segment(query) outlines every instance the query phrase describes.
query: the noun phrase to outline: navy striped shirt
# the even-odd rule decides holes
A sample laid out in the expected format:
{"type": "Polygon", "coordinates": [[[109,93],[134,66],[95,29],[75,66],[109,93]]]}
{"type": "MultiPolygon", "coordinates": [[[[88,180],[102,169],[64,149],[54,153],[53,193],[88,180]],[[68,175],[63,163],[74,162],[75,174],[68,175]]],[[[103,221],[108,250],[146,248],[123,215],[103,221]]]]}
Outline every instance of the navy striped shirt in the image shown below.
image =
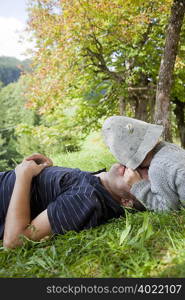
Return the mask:
{"type": "MultiPolygon", "coordinates": [[[[30,206],[31,210],[31,219],[33,219],[46,208],[49,220],[53,233],[62,234],[70,230],[74,230],[78,232],[83,229],[87,229],[105,223],[108,219],[120,217],[120,216],[124,215],[124,210],[111,196],[101,183],[100,178],[91,174],[90,172],[81,171],[80,169],[74,169],[54,166],[45,169],[37,176],[32,179],[30,206]]],[[[4,226],[6,214],[11,197],[15,181],[15,173],[14,170],[5,172],[0,173],[0,239],[3,239],[4,226]]]]}

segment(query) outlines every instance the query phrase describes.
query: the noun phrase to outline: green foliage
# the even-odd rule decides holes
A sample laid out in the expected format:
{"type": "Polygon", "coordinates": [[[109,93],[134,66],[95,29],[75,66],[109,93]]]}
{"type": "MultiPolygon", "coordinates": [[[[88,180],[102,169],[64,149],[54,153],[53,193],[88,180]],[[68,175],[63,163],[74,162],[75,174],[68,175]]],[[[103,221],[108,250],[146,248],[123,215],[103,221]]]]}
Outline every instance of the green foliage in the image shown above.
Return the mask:
{"type": "Polygon", "coordinates": [[[14,57],[10,57],[2,56],[0,58],[0,80],[3,84],[5,86],[12,82],[14,82],[18,80],[21,74],[21,72],[30,71],[30,66],[29,68],[30,62],[29,60],[20,61],[14,57]]]}
{"type": "Polygon", "coordinates": [[[54,115],[51,114],[42,116],[38,115],[36,116],[39,118],[39,122],[33,124],[29,124],[25,122],[20,123],[16,128],[16,135],[18,136],[19,146],[19,150],[24,156],[32,153],[33,152],[41,152],[47,155],[52,155],[57,153],[66,152],[78,151],[80,147],[79,143],[81,138],[83,137],[79,129],[78,123],[74,128],[73,117],[73,109],[69,104],[68,112],[66,108],[65,116],[62,112],[60,105],[56,109],[56,114],[54,115]]]}
{"type": "MultiPolygon", "coordinates": [[[[110,1],[106,0],[100,1],[96,0],[92,1],[66,1],[52,0],[48,1],[42,0],[38,2],[31,0],[30,5],[30,29],[34,34],[37,41],[38,50],[34,57],[34,71],[29,78],[29,89],[27,93],[27,97],[30,106],[44,115],[47,121],[52,118],[61,122],[59,128],[63,131],[68,129],[63,120],[59,121],[58,107],[60,107],[62,118],[68,119],[66,111],[70,108],[75,108],[69,127],[77,128],[86,135],[92,130],[100,129],[103,119],[107,116],[120,113],[119,106],[119,98],[123,96],[125,113],[136,115],[139,101],[146,107],[146,119],[152,121],[154,103],[150,100],[154,98],[158,72],[165,39],[165,29],[167,24],[172,2],[171,0],[139,1],[121,1],[116,0],[110,1]],[[138,87],[145,87],[146,89],[139,92],[138,87]],[[135,91],[129,88],[136,88],[135,91]]],[[[178,56],[178,61],[176,65],[175,78],[173,93],[182,95],[179,99],[183,99],[184,91],[183,78],[184,80],[183,27],[182,36],[182,43],[178,56]]],[[[52,122],[48,122],[49,127],[54,126],[52,122]]]]}
{"type": "Polygon", "coordinates": [[[53,160],[55,165],[62,165],[68,167],[75,167],[88,171],[97,171],[97,169],[110,168],[111,164],[113,164],[116,160],[105,145],[102,139],[101,132],[93,132],[82,142],[81,143],[81,151],[72,153],[59,153],[59,154],[52,157],[53,160]]]}
{"type": "MultiPolygon", "coordinates": [[[[155,91],[157,76],[165,39],[165,31],[172,2],[171,0],[137,1],[128,1],[112,0],[94,1],[43,0],[39,1],[31,0],[29,4],[30,19],[29,23],[30,29],[36,37],[37,47],[33,59],[33,72],[26,75],[25,83],[20,83],[19,92],[16,86],[9,86],[0,93],[0,103],[4,103],[0,112],[0,124],[2,129],[3,151],[7,148],[10,139],[12,146],[16,141],[16,150],[20,157],[28,155],[34,152],[41,152],[51,156],[63,152],[78,151],[82,140],[92,131],[100,129],[105,118],[112,115],[120,113],[119,102],[121,96],[124,104],[123,112],[129,116],[136,116],[136,110],[142,102],[146,108],[146,121],[152,121],[155,91]],[[146,89],[138,92],[139,87],[146,89]]],[[[172,96],[184,101],[184,50],[183,46],[184,40],[184,27],[183,25],[181,44],[179,49],[174,78],[175,78],[172,96]]],[[[0,61],[3,65],[15,65],[19,62],[15,59],[3,57],[0,61]]],[[[176,121],[172,113],[173,131],[175,135],[177,130],[176,121]]],[[[27,68],[29,62],[25,61],[23,69],[27,68]]],[[[138,114],[138,119],[142,116],[138,114]]]]}
{"type": "Polygon", "coordinates": [[[0,171],[2,171],[6,170],[8,166],[7,161],[5,158],[6,158],[7,154],[7,150],[3,149],[4,147],[5,141],[2,137],[0,133],[0,150],[1,148],[0,153],[0,171]]]}
{"type": "MultiPolygon", "coordinates": [[[[0,171],[3,171],[7,169],[14,168],[16,163],[20,161],[23,155],[23,151],[20,151],[21,144],[21,140],[18,139],[15,132],[16,128],[22,119],[22,122],[27,122],[27,124],[34,124],[34,115],[36,114],[26,108],[25,105],[24,90],[26,87],[26,83],[23,78],[18,81],[20,82],[10,84],[0,90],[0,104],[1,108],[0,113],[0,136],[1,140],[0,141],[1,145],[0,162],[0,171]]],[[[31,143],[31,137],[29,141],[31,143]]]]}
{"type": "Polygon", "coordinates": [[[70,104],[63,115],[60,104],[56,109],[56,113],[53,117],[51,114],[42,116],[34,111],[33,109],[29,109],[25,96],[25,92],[27,88],[28,82],[27,78],[22,76],[17,83],[12,83],[4,87],[0,91],[0,104],[1,108],[0,113],[0,136],[1,140],[0,167],[0,171],[3,171],[7,169],[14,168],[16,163],[20,162],[22,158],[35,152],[39,152],[47,155],[51,155],[63,152],[78,151],[80,146],[80,139],[83,137],[77,125],[75,129],[72,120],[74,116],[74,109],[70,104]]]}

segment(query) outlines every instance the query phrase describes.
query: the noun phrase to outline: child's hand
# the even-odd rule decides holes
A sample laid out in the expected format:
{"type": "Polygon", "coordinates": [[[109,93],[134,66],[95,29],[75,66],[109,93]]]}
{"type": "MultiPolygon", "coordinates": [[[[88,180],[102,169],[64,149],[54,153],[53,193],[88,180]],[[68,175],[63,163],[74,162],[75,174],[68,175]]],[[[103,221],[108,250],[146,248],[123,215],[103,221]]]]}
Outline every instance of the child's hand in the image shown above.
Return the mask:
{"type": "Polygon", "coordinates": [[[134,184],[142,180],[142,179],[138,171],[135,171],[131,169],[127,168],[126,167],[124,175],[124,179],[125,183],[129,185],[130,187],[131,188],[133,184],[134,184]]]}

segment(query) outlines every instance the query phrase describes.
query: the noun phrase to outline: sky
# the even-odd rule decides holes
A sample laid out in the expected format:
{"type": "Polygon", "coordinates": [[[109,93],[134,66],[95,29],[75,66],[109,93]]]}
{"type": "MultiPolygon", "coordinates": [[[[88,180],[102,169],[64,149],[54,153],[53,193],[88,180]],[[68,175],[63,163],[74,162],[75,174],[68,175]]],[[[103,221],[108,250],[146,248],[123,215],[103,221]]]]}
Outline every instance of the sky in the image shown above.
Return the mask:
{"type": "Polygon", "coordinates": [[[26,22],[28,18],[27,9],[26,11],[27,4],[27,0],[0,0],[0,56],[13,56],[21,60],[28,58],[30,57],[25,53],[27,48],[33,48],[33,43],[29,42],[27,38],[28,34],[24,32],[26,26],[26,22]]]}

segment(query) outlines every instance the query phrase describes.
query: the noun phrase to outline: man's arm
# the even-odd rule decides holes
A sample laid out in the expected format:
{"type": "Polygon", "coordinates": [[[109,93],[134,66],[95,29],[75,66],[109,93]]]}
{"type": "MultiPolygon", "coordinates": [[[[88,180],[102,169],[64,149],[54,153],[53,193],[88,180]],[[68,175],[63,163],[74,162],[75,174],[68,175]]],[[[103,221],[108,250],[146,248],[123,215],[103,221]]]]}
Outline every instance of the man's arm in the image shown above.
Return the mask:
{"type": "Polygon", "coordinates": [[[40,173],[44,168],[48,166],[47,164],[42,164],[38,165],[33,161],[28,161],[24,160],[21,164],[16,167],[16,179],[12,195],[6,217],[5,223],[5,227],[3,241],[3,246],[9,248],[13,248],[22,244],[22,242],[19,237],[23,235],[33,240],[39,240],[47,235],[51,234],[51,229],[46,210],[39,214],[35,219],[31,221],[30,216],[30,194],[31,184],[32,178],[40,173]]]}

